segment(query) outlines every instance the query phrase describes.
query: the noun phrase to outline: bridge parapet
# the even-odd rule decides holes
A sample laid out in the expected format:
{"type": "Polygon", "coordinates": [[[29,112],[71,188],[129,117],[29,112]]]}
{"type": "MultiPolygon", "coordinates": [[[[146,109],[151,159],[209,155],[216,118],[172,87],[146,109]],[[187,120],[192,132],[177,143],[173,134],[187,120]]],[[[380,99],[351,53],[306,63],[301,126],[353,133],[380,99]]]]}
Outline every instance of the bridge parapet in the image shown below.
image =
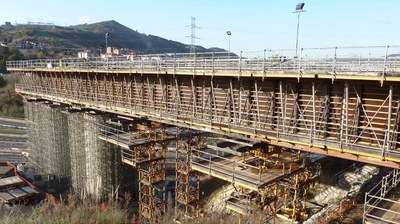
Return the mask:
{"type": "Polygon", "coordinates": [[[400,76],[400,46],[392,46],[354,47],[314,48],[302,48],[298,57],[294,56],[294,50],[285,49],[275,50],[267,50],[251,52],[242,52],[238,55],[229,54],[225,52],[187,53],[173,53],[142,55],[114,56],[99,58],[81,59],[77,58],[55,59],[44,59],[20,61],[7,61],[7,67],[8,71],[32,71],[36,70],[47,71],[93,71],[113,73],[157,73],[197,75],[226,76],[243,76],[262,77],[279,76],[283,74],[292,74],[299,78],[306,78],[309,73],[313,79],[317,74],[321,77],[335,79],[338,75],[371,77],[376,80],[385,80],[389,76],[400,76]]]}

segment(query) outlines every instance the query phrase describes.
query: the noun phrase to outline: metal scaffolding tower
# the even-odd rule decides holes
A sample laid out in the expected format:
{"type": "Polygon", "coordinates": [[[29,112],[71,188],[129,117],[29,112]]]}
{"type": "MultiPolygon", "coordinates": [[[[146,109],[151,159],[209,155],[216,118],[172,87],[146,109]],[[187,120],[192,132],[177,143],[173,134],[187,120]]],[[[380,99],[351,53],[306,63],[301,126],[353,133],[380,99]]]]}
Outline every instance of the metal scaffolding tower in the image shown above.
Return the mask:
{"type": "Polygon", "coordinates": [[[191,129],[184,129],[179,133],[180,135],[176,142],[176,175],[175,198],[175,215],[176,219],[187,218],[191,215],[197,210],[200,193],[200,181],[198,173],[192,169],[190,163],[191,147],[199,147],[199,138],[191,135],[191,129]]]}

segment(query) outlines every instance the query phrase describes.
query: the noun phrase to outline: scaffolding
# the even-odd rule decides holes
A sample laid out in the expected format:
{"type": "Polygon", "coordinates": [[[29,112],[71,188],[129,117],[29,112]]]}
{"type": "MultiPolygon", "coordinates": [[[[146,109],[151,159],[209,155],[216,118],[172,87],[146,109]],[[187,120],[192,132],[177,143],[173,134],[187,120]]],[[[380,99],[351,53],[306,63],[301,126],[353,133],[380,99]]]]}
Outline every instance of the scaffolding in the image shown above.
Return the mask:
{"type": "Polygon", "coordinates": [[[138,183],[139,193],[138,198],[139,214],[139,218],[142,223],[151,220],[155,220],[161,215],[165,213],[166,207],[166,157],[167,145],[176,138],[168,134],[165,126],[157,123],[143,122],[139,120],[134,121],[127,125],[124,125],[120,122],[110,121],[105,125],[97,124],[100,130],[99,134],[99,138],[111,144],[118,145],[121,149],[121,161],[133,167],[137,168],[138,172],[138,183]]]}
{"type": "Polygon", "coordinates": [[[31,149],[31,158],[34,165],[40,171],[44,174],[54,175],[59,179],[65,179],[70,178],[71,174],[70,156],[69,147],[67,116],[61,112],[61,108],[57,105],[47,104],[40,102],[25,102],[25,113],[29,129],[28,130],[29,146],[31,149]]]}
{"type": "Polygon", "coordinates": [[[256,144],[249,147],[249,143],[237,141],[240,146],[221,147],[221,143],[210,145],[206,145],[199,149],[192,148],[191,157],[192,165],[193,169],[229,182],[233,184],[235,191],[231,194],[225,195],[225,207],[229,210],[233,211],[241,215],[249,215],[253,213],[254,209],[260,208],[267,211],[273,217],[279,216],[296,221],[301,221],[307,218],[306,204],[308,189],[310,185],[319,174],[319,166],[313,161],[308,161],[307,155],[299,152],[284,150],[280,148],[272,146],[256,144]],[[311,166],[311,162],[315,165],[311,166]]]}
{"type": "Polygon", "coordinates": [[[191,164],[191,148],[193,147],[197,148],[201,147],[201,140],[200,136],[193,136],[190,129],[179,129],[179,136],[176,142],[176,173],[175,196],[175,217],[177,220],[191,218],[198,210],[198,205],[200,194],[200,181],[199,174],[192,169],[191,164]]]}

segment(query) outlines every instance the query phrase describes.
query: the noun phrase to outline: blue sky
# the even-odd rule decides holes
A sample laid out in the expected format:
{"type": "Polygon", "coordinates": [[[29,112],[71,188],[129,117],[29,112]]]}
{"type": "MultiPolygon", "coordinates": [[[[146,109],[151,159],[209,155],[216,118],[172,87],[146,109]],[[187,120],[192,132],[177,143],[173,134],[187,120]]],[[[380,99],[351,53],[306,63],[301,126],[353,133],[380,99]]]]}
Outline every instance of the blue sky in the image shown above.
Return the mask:
{"type": "MultiPolygon", "coordinates": [[[[113,19],[129,27],[142,33],[155,35],[189,44],[191,16],[196,17],[196,25],[202,28],[196,30],[196,36],[201,39],[196,40],[196,44],[208,47],[220,47],[228,49],[228,38],[226,34],[227,29],[232,32],[231,41],[231,48],[233,52],[246,51],[255,51],[264,49],[295,48],[296,27],[297,19],[296,14],[292,13],[299,0],[239,0],[133,0],[98,1],[90,0],[66,0],[62,1],[32,0],[15,0],[11,1],[3,1],[1,5],[0,22],[24,23],[28,21],[39,22],[50,22],[60,25],[74,25],[84,23],[91,23],[113,19]]],[[[399,44],[400,32],[400,0],[366,0],[362,1],[350,0],[303,0],[306,4],[304,8],[307,12],[301,14],[299,43],[299,47],[324,47],[339,46],[399,44]]]]}

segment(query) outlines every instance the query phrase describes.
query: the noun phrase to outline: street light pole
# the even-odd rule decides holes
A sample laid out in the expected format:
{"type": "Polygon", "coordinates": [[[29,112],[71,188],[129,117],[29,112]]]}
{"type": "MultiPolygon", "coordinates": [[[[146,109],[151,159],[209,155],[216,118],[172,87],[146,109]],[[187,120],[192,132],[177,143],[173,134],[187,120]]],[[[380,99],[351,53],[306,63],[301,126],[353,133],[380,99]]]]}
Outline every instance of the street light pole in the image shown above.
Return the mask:
{"type": "Polygon", "coordinates": [[[105,35],[106,48],[106,52],[105,53],[106,58],[107,70],[109,68],[108,55],[108,51],[107,53],[108,49],[108,41],[109,33],[108,31],[105,35]]]}
{"type": "Polygon", "coordinates": [[[105,34],[106,48],[106,53],[107,55],[108,41],[109,33],[108,32],[105,34]]]}
{"type": "Polygon", "coordinates": [[[231,52],[230,47],[230,41],[231,31],[226,31],[226,32],[228,36],[228,59],[230,59],[230,50],[231,52]]]}
{"type": "Polygon", "coordinates": [[[298,3],[296,6],[296,11],[292,13],[296,13],[298,14],[297,19],[297,24],[296,41],[296,47],[295,56],[297,59],[298,55],[298,45],[299,31],[300,17],[300,13],[305,12],[303,9],[303,8],[305,4],[306,3],[298,3]]]}

